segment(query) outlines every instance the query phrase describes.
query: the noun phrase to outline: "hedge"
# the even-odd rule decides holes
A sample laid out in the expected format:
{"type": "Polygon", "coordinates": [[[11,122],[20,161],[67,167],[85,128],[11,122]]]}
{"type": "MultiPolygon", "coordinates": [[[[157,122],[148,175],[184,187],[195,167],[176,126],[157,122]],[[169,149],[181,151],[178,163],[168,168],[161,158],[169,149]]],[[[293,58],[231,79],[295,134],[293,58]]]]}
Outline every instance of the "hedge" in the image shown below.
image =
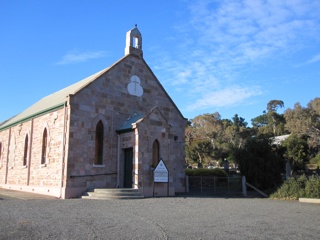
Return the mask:
{"type": "Polygon", "coordinates": [[[283,183],[280,188],[278,188],[276,192],[270,195],[271,200],[272,199],[293,200],[297,200],[300,198],[315,198],[320,199],[320,176],[312,176],[308,178],[304,175],[301,176],[297,178],[290,178],[283,183]]]}
{"type": "Polygon", "coordinates": [[[196,169],[186,169],[185,171],[186,175],[191,176],[212,176],[223,177],[227,177],[227,173],[222,169],[217,169],[219,168],[213,169],[209,169],[200,168],[196,169]]]}

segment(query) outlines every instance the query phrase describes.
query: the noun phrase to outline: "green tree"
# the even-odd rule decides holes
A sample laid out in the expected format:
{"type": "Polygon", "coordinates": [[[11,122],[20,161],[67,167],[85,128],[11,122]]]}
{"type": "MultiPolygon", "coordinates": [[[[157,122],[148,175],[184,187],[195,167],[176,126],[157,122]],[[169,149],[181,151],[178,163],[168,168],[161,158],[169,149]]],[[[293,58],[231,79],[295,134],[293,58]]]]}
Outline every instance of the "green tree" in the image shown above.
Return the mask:
{"type": "Polygon", "coordinates": [[[316,164],[319,168],[320,166],[320,152],[318,153],[314,156],[314,157],[310,159],[310,163],[312,164],[316,164]]]}
{"type": "Polygon", "coordinates": [[[232,119],[222,119],[220,114],[216,112],[212,114],[202,114],[189,121],[185,132],[186,152],[186,158],[188,162],[200,162],[204,164],[211,162],[213,160],[218,161],[227,157],[229,161],[235,160],[235,153],[242,149],[247,148],[247,141],[252,140],[253,136],[257,138],[271,139],[275,136],[291,133],[301,140],[307,141],[309,149],[304,156],[300,155],[304,152],[295,152],[298,156],[294,156],[290,153],[295,151],[291,147],[277,146],[277,156],[290,158],[294,168],[301,166],[301,162],[295,159],[303,157],[303,163],[307,159],[312,159],[319,153],[320,145],[320,98],[315,98],[308,103],[307,107],[303,107],[298,103],[295,104],[293,109],[288,108],[282,115],[276,111],[284,107],[284,102],[280,100],[272,100],[268,102],[267,107],[263,114],[252,119],[252,128],[248,127],[245,119],[235,114],[232,119]]]}
{"type": "Polygon", "coordinates": [[[188,144],[186,150],[188,161],[189,163],[196,162],[200,163],[201,164],[206,164],[210,162],[210,161],[213,157],[213,148],[211,142],[210,142],[206,140],[201,140],[197,141],[193,141],[192,143],[188,144]]]}
{"type": "Polygon", "coordinates": [[[291,166],[292,171],[299,169],[303,169],[303,164],[307,161],[308,157],[308,148],[307,141],[298,137],[297,135],[291,134],[287,139],[282,142],[281,141],[281,146],[285,147],[284,157],[288,160],[291,166]]]}
{"type": "Polygon", "coordinates": [[[287,130],[296,135],[300,137],[306,137],[308,140],[308,144],[310,148],[317,152],[320,145],[320,98],[316,98],[309,102],[306,108],[302,107],[299,102],[295,104],[293,109],[288,108],[285,112],[284,115],[286,122],[285,126],[287,130]]]}
{"type": "Polygon", "coordinates": [[[226,119],[222,119],[218,112],[211,114],[206,114],[200,115],[191,120],[186,129],[186,157],[189,162],[200,162],[206,164],[213,160],[216,161],[227,158],[232,162],[231,153],[235,147],[241,147],[248,135],[248,131],[247,124],[244,119],[235,114],[232,120],[226,119]]]}
{"type": "Polygon", "coordinates": [[[248,124],[245,120],[244,118],[238,116],[238,113],[237,115],[236,113],[232,119],[233,121],[233,125],[237,128],[238,132],[242,127],[246,128],[248,124]]]}
{"type": "Polygon", "coordinates": [[[268,112],[276,112],[278,108],[283,108],[284,106],[284,102],[281,100],[272,100],[268,102],[267,107],[268,112]]]}
{"type": "Polygon", "coordinates": [[[204,164],[208,163],[216,157],[215,155],[217,147],[219,141],[215,141],[216,139],[220,139],[223,132],[223,127],[220,114],[216,112],[212,114],[206,114],[200,115],[189,121],[191,123],[186,129],[186,154],[187,160],[204,164]]]}
{"type": "Polygon", "coordinates": [[[267,111],[263,111],[263,114],[258,116],[255,118],[251,119],[252,126],[257,128],[262,127],[266,127],[268,124],[268,118],[266,112],[267,111]]]}
{"type": "Polygon", "coordinates": [[[251,138],[251,139],[247,141],[243,148],[237,149],[234,153],[237,163],[238,161],[240,171],[243,176],[246,176],[247,181],[255,186],[259,188],[264,189],[277,186],[281,181],[281,165],[283,165],[283,161],[272,148],[270,139],[251,138]]]}
{"type": "Polygon", "coordinates": [[[257,117],[252,119],[252,126],[256,128],[259,135],[264,135],[277,136],[285,133],[285,119],[283,115],[278,113],[277,114],[277,110],[284,107],[284,102],[280,100],[272,100],[268,102],[267,107],[267,112],[263,110],[263,114],[257,117]]]}

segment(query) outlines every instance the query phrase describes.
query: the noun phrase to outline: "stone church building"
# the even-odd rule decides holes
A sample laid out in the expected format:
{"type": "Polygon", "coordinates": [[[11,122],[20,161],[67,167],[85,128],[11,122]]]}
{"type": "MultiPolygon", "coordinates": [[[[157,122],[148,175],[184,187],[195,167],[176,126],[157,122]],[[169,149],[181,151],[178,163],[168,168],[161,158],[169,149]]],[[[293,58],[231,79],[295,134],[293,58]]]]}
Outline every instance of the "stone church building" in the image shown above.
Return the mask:
{"type": "Polygon", "coordinates": [[[38,193],[64,198],[80,197],[84,192],[99,188],[136,188],[144,197],[157,196],[172,196],[176,193],[185,191],[185,152],[183,144],[186,120],[143,58],[142,43],[142,36],[136,26],[126,34],[125,55],[111,66],[100,71],[76,83],[45,97],[24,111],[0,124],[0,187],[15,190],[38,193]],[[154,183],[154,168],[161,158],[168,169],[168,182],[154,183]]]}

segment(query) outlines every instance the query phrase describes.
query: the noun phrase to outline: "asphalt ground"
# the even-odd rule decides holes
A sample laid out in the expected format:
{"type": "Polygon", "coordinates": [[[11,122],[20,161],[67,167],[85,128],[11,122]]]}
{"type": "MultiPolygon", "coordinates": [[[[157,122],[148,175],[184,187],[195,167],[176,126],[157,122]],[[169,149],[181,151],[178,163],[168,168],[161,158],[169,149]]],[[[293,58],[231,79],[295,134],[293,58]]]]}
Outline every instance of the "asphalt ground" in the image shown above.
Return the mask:
{"type": "Polygon", "coordinates": [[[132,200],[93,200],[75,199],[63,200],[36,194],[29,194],[11,191],[0,189],[0,239],[118,239],[263,239],[319,239],[320,233],[320,204],[301,203],[297,201],[279,201],[267,199],[249,198],[176,197],[160,198],[151,198],[132,200]]]}

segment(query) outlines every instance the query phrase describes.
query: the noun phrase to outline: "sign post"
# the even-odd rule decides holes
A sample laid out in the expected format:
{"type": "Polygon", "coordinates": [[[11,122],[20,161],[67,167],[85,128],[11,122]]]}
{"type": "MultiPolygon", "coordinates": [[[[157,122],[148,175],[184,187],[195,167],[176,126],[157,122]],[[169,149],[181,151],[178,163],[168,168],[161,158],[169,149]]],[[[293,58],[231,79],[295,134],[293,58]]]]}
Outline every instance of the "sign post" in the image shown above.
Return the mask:
{"type": "MultiPolygon", "coordinates": [[[[161,157],[159,162],[154,171],[154,183],[158,182],[163,183],[167,183],[167,193],[169,197],[169,172],[164,162],[161,157]]],[[[153,192],[154,194],[154,190],[153,188],[153,192]]]]}

